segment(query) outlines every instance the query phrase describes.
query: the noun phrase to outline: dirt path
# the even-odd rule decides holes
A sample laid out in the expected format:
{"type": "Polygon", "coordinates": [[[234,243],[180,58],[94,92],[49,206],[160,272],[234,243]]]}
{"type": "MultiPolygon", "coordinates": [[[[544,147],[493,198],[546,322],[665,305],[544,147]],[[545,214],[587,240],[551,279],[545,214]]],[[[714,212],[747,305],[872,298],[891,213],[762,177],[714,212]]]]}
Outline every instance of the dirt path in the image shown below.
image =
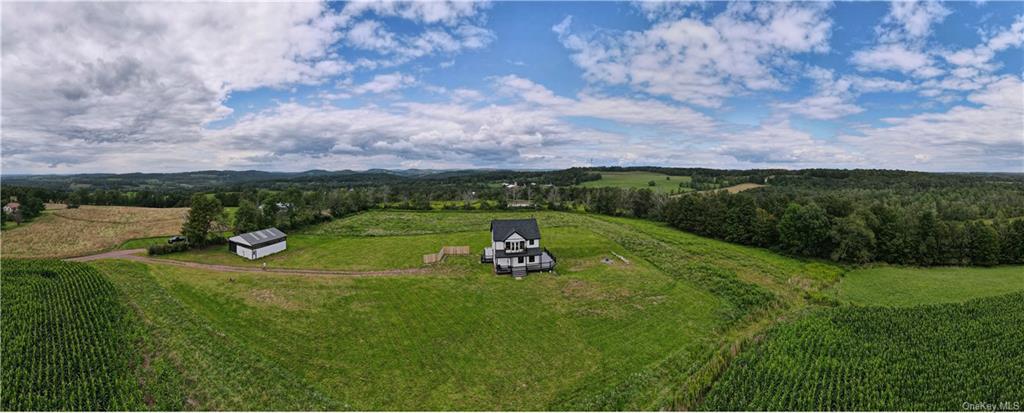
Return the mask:
{"type": "Polygon", "coordinates": [[[222,272],[238,272],[253,273],[266,272],[280,274],[296,274],[301,275],[358,277],[369,276],[391,276],[417,274],[423,274],[431,272],[432,268],[418,268],[362,271],[327,270],[305,269],[269,268],[264,270],[258,267],[249,267],[199,263],[166,259],[154,258],[135,254],[147,252],[144,248],[112,251],[98,254],[66,259],[67,261],[82,262],[104,259],[123,259],[155,264],[172,265],[182,267],[212,270],[222,272]]]}

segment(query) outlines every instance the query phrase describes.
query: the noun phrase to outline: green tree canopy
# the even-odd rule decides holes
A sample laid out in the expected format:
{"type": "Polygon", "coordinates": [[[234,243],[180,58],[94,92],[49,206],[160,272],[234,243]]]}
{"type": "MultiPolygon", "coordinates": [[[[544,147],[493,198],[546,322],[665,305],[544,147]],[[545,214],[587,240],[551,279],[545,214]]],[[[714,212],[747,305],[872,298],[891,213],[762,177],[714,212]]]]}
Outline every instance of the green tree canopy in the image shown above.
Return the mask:
{"type": "Polygon", "coordinates": [[[223,222],[225,217],[224,210],[220,202],[217,198],[208,196],[204,194],[194,194],[191,199],[191,206],[185,222],[182,227],[182,234],[187,238],[189,243],[195,245],[202,245],[206,243],[209,238],[209,234],[213,225],[219,222],[223,222]]]}

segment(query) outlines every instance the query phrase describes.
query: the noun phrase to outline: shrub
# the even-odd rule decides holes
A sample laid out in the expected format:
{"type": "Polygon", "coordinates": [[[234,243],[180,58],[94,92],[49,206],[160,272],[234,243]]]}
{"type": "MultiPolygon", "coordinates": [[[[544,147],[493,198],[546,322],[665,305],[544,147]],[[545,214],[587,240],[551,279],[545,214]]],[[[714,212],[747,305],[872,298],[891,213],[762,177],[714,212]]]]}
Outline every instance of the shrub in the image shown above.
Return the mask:
{"type": "Polygon", "coordinates": [[[150,245],[147,250],[148,255],[161,255],[173,253],[186,251],[190,248],[190,244],[187,242],[178,242],[180,243],[168,244],[160,244],[150,245]]]}

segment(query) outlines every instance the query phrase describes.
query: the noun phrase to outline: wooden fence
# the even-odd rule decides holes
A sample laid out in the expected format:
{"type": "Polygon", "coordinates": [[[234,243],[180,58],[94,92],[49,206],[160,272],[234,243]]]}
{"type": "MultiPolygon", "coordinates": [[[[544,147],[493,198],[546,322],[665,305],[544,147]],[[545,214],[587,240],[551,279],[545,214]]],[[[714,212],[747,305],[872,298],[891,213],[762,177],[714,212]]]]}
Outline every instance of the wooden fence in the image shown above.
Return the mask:
{"type": "Polygon", "coordinates": [[[443,260],[446,255],[470,255],[470,246],[443,246],[438,253],[428,254],[423,255],[423,262],[426,264],[431,264],[443,260]]]}

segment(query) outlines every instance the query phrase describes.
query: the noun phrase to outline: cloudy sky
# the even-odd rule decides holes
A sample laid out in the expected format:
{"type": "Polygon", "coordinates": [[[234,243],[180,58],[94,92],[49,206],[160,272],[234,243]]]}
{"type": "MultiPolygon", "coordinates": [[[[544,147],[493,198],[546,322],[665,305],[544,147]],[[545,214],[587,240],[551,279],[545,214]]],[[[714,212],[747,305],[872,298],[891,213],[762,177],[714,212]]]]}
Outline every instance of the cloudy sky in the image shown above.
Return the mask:
{"type": "Polygon", "coordinates": [[[2,173],[156,172],[207,169],[256,169],[281,171],[386,168],[558,168],[589,165],[649,165],[727,168],[895,168],[934,171],[1024,171],[1024,4],[994,1],[942,3],[663,3],[506,2],[194,4],[126,3],[2,3],[2,173]]]}

